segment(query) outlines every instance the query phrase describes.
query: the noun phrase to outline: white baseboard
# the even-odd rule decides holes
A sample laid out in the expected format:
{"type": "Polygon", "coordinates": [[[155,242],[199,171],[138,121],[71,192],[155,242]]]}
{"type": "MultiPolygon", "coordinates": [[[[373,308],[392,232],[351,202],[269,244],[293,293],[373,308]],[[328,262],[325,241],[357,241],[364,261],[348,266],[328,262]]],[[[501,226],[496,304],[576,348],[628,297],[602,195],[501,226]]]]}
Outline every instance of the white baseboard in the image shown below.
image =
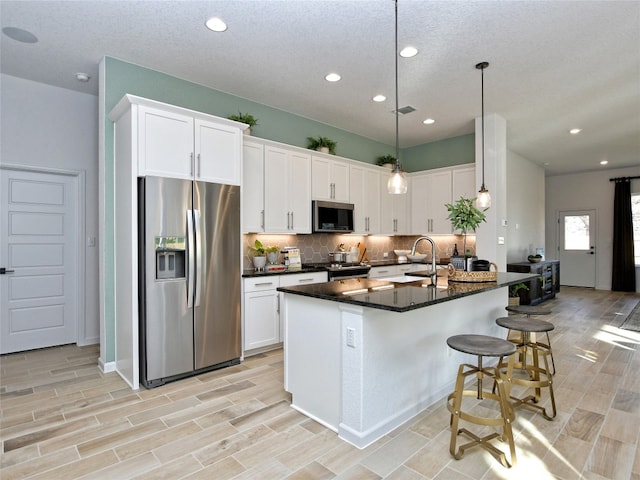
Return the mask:
{"type": "Polygon", "coordinates": [[[98,365],[102,373],[107,373],[114,372],[116,369],[116,363],[114,362],[108,362],[104,363],[102,359],[99,359],[98,365]]]}

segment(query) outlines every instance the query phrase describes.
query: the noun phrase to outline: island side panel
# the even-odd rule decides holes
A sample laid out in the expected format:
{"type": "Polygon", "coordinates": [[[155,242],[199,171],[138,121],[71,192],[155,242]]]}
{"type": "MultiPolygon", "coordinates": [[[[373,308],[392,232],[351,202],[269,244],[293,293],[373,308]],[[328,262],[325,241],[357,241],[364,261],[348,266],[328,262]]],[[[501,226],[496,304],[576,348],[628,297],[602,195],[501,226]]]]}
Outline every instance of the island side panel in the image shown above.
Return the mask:
{"type": "Polygon", "coordinates": [[[495,324],[495,319],[505,314],[504,309],[508,298],[506,287],[406,312],[397,313],[363,307],[359,316],[357,308],[343,309],[342,315],[343,329],[351,328],[355,329],[355,347],[348,347],[342,340],[342,396],[340,437],[360,448],[364,448],[402,424],[452,391],[459,363],[474,363],[476,359],[447,348],[446,339],[451,335],[472,333],[504,337],[504,331],[495,324]]]}
{"type": "Polygon", "coordinates": [[[337,432],[340,419],[341,397],[341,322],[338,303],[289,294],[284,294],[285,320],[284,363],[287,391],[292,394],[292,407],[329,428],[337,432]]]}

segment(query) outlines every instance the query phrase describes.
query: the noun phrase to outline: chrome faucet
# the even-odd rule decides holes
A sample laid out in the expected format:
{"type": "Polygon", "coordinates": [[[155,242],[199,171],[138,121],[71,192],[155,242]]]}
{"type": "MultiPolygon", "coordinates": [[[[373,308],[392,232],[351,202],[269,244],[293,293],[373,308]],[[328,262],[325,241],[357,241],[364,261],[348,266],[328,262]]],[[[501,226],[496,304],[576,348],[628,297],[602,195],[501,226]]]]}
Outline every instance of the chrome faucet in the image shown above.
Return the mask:
{"type": "Polygon", "coordinates": [[[415,240],[411,250],[411,255],[415,255],[416,249],[417,244],[422,240],[426,240],[430,243],[432,248],[431,274],[429,277],[431,281],[431,285],[435,286],[437,282],[437,276],[436,253],[436,248],[435,243],[432,238],[426,236],[422,236],[415,240]]]}

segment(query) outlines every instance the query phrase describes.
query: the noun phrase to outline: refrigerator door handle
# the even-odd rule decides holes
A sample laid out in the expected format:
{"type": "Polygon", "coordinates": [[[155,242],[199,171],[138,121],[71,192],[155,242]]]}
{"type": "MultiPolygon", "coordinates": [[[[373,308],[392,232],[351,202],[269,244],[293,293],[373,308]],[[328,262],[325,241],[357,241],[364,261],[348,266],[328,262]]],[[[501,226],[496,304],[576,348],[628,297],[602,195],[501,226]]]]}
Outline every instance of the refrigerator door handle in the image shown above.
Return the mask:
{"type": "Polygon", "coordinates": [[[196,209],[193,212],[196,250],[195,255],[195,271],[196,275],[195,282],[195,306],[200,306],[200,301],[202,286],[202,273],[203,269],[202,260],[202,239],[200,223],[200,211],[196,209]]]}
{"type": "Polygon", "coordinates": [[[194,288],[195,253],[194,249],[196,244],[195,243],[193,223],[193,210],[187,210],[186,220],[187,226],[187,242],[188,262],[187,269],[188,267],[187,284],[187,308],[193,308],[194,288]]]}

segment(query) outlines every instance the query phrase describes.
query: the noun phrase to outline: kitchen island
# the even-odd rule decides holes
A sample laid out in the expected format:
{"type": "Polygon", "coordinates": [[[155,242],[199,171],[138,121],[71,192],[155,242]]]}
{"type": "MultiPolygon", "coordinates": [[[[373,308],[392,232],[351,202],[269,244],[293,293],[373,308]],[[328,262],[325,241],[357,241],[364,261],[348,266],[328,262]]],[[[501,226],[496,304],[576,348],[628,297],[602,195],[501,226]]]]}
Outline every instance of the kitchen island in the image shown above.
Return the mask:
{"type": "MultiPolygon", "coordinates": [[[[465,355],[447,348],[446,339],[451,335],[470,333],[503,336],[504,332],[495,323],[495,319],[505,315],[509,286],[533,278],[531,274],[499,273],[497,282],[477,283],[455,283],[439,276],[437,286],[430,286],[429,278],[400,279],[396,282],[356,279],[302,286],[278,288],[285,295],[282,309],[285,320],[285,389],[292,394],[292,407],[337,432],[341,438],[362,449],[385,435],[452,391],[458,365],[470,359],[465,355]]],[[[411,277],[425,277],[428,273],[416,272],[411,277]]]]}

